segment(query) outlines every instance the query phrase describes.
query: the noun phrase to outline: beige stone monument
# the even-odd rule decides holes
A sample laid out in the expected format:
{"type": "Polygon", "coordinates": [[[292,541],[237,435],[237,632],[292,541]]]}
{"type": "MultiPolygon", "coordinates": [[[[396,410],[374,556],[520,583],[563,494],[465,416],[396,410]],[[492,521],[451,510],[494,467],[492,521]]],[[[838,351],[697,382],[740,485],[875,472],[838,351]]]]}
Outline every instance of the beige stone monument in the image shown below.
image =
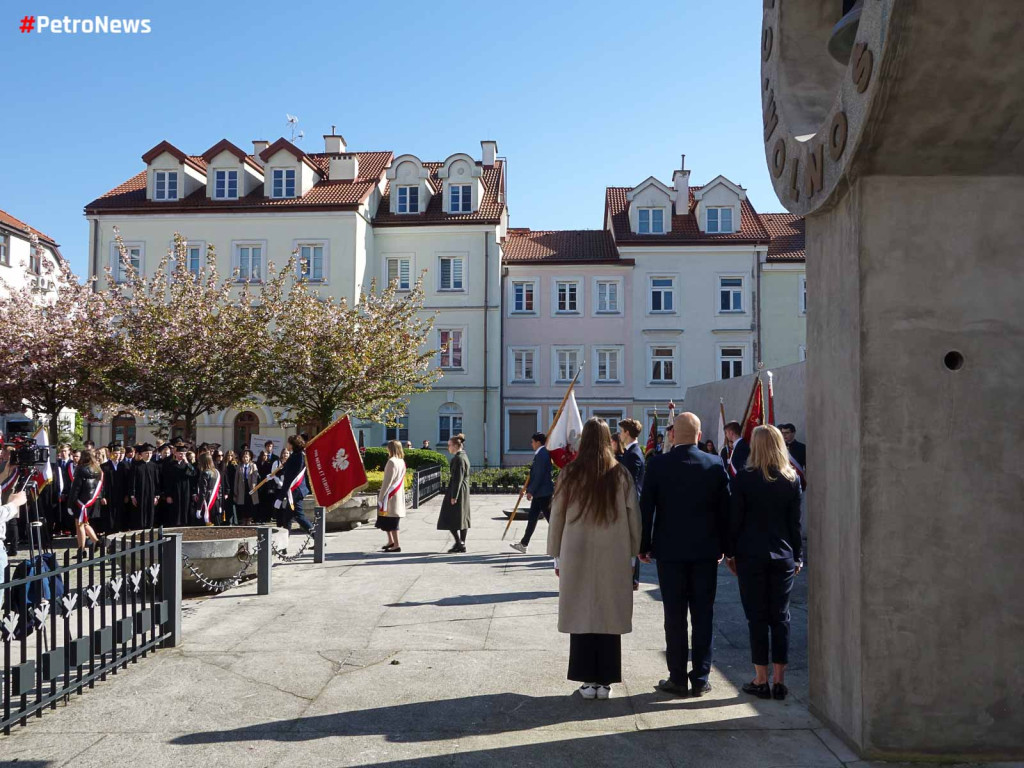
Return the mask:
{"type": "Polygon", "coordinates": [[[791,212],[807,215],[808,286],[808,402],[811,704],[813,709],[865,757],[987,760],[1024,758],[1024,0],[763,0],[761,79],[766,157],[778,197],[791,212]]]}

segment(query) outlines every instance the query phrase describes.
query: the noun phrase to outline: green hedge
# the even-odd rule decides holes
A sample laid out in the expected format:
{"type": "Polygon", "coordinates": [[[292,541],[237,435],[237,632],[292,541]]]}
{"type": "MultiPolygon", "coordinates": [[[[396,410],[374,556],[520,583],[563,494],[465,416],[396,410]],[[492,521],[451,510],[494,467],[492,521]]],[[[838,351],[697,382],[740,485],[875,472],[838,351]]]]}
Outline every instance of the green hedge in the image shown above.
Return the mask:
{"type": "MultiPolygon", "coordinates": [[[[408,469],[419,469],[426,466],[441,464],[444,472],[449,466],[448,457],[436,451],[417,449],[404,450],[404,459],[408,469]]],[[[366,449],[363,457],[364,465],[367,471],[382,471],[388,459],[387,449],[382,447],[372,447],[366,449]]]]}
{"type": "MultiPolygon", "coordinates": [[[[383,480],[383,471],[369,470],[367,472],[368,483],[362,492],[373,493],[379,493],[383,480]]],[[[413,472],[407,469],[404,486],[407,491],[412,488],[413,472]]]]}
{"type": "MultiPolygon", "coordinates": [[[[471,471],[470,483],[476,483],[480,485],[501,485],[512,484],[520,487],[527,481],[530,467],[526,465],[516,467],[480,469],[471,471]]],[[[553,467],[552,479],[557,479],[559,471],[557,467],[553,467]]]]}

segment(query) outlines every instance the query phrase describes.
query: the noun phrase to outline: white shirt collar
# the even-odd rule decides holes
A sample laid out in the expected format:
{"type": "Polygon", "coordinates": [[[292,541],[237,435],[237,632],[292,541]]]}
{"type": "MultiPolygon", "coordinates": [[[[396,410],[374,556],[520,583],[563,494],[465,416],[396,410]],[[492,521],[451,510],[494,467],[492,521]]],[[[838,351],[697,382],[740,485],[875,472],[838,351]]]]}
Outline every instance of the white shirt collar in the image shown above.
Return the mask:
{"type": "Polygon", "coordinates": [[[534,455],[536,456],[540,451],[541,450],[545,448],[544,444],[537,449],[535,451],[534,455]]]}
{"type": "Polygon", "coordinates": [[[633,445],[638,445],[638,440],[634,440],[628,444],[625,448],[624,450],[628,451],[633,445]]]}

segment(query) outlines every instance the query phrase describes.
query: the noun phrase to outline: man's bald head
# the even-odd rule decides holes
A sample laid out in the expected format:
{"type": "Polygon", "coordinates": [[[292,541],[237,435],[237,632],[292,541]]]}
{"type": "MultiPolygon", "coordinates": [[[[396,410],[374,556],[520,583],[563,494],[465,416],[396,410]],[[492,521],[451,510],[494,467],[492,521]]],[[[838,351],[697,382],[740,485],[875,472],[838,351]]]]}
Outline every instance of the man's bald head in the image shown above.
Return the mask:
{"type": "Polygon", "coordinates": [[[686,445],[695,444],[699,439],[701,432],[701,423],[698,417],[692,412],[684,412],[676,417],[674,422],[673,437],[673,441],[675,445],[686,445]]]}

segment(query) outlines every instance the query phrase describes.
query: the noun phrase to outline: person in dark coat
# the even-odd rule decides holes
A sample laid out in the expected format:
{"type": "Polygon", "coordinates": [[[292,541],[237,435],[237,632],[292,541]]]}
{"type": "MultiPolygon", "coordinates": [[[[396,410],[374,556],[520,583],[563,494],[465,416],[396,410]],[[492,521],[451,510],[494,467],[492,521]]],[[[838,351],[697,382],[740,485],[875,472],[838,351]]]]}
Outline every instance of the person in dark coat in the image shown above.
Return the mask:
{"type": "Polygon", "coordinates": [[[789,454],[798,465],[799,471],[806,471],[806,445],[796,439],[796,427],[791,423],[778,424],[778,427],[784,440],[789,454]]]}
{"type": "Polygon", "coordinates": [[[750,450],[746,442],[742,437],[742,426],[737,422],[733,421],[725,425],[725,433],[730,446],[726,461],[726,466],[730,476],[734,477],[745,468],[746,462],[749,456],[750,450]]]}
{"type": "Polygon", "coordinates": [[[797,472],[791,464],[782,435],[773,425],[755,427],[751,439],[751,454],[746,469],[738,474],[732,483],[729,532],[726,551],[728,568],[738,576],[741,599],[748,624],[755,679],[742,687],[744,692],[763,698],[785,699],[788,692],[784,680],[788,656],[790,619],[789,600],[795,577],[802,568],[802,534],[800,516],[802,490],[797,472]],[[774,678],[770,687],[768,678],[769,646],[774,678]]]}
{"type": "Polygon", "coordinates": [[[211,455],[205,451],[199,454],[197,461],[196,483],[197,487],[197,524],[214,525],[221,517],[222,485],[222,476],[215,466],[211,455]]]}
{"type": "Polygon", "coordinates": [[[448,442],[448,450],[452,457],[450,464],[450,483],[445,493],[437,523],[437,529],[449,531],[455,540],[454,546],[447,551],[451,553],[466,553],[466,539],[470,523],[470,502],[469,485],[470,463],[464,448],[465,436],[461,433],[452,437],[448,442]]]}
{"type": "Polygon", "coordinates": [[[664,612],[669,678],[659,682],[658,689],[674,695],[688,695],[690,682],[695,697],[711,690],[709,679],[713,654],[713,611],[717,588],[717,569],[724,552],[729,510],[729,477],[718,458],[700,451],[696,444],[700,438],[700,421],[696,415],[688,412],[677,416],[674,426],[675,444],[670,452],[652,457],[647,468],[641,500],[643,523],[641,558],[646,562],[656,559],[664,612]],[[687,614],[692,622],[692,670],[687,675],[687,614]]]}
{"type": "MultiPolygon", "coordinates": [[[[226,525],[237,525],[238,523],[234,500],[235,479],[238,466],[237,458],[234,451],[229,450],[224,456],[223,463],[218,467],[222,475],[222,522],[226,525]]],[[[215,453],[215,465],[217,463],[215,453]]]]}
{"type": "Polygon", "coordinates": [[[130,506],[128,514],[129,524],[133,530],[141,530],[154,527],[156,523],[155,516],[160,493],[158,465],[151,460],[153,448],[151,444],[145,443],[135,447],[135,457],[132,461],[129,484],[130,506]]]}
{"type": "MultiPolygon", "coordinates": [[[[258,511],[256,517],[257,523],[265,523],[273,519],[275,511],[275,504],[278,489],[275,483],[271,481],[264,484],[259,490],[258,511]]],[[[259,480],[262,481],[275,472],[280,467],[280,456],[274,453],[274,441],[267,441],[255,462],[259,475],[259,480]]]]}
{"type": "MultiPolygon", "coordinates": [[[[634,482],[638,496],[641,495],[646,468],[646,461],[643,451],[639,446],[638,439],[643,427],[639,421],[632,419],[625,419],[618,424],[620,430],[618,435],[623,451],[617,457],[619,461],[629,472],[634,482]]],[[[640,582],[640,561],[638,557],[634,562],[633,575],[633,590],[638,591],[640,582]]]]}
{"type": "Polygon", "coordinates": [[[241,525],[252,525],[258,511],[257,507],[258,503],[257,496],[253,491],[259,482],[259,475],[250,449],[246,448],[241,451],[241,463],[236,469],[234,482],[232,486],[235,514],[241,521],[241,525]]]}
{"type": "Polygon", "coordinates": [[[304,451],[306,441],[299,435],[288,436],[288,446],[291,451],[280,472],[282,482],[275,492],[276,496],[274,506],[277,511],[278,527],[289,529],[292,520],[296,520],[301,528],[308,533],[312,532],[312,525],[303,512],[302,501],[304,496],[303,485],[306,471],[304,451]]]}
{"type": "Polygon", "coordinates": [[[101,516],[101,499],[103,491],[103,473],[91,450],[83,450],[80,455],[79,465],[75,468],[74,477],[68,493],[69,512],[74,516],[77,542],[80,550],[85,548],[86,538],[94,544],[98,542],[98,537],[92,525],[91,518],[101,516]]]}
{"type": "Polygon", "coordinates": [[[113,533],[122,530],[125,504],[127,496],[127,471],[123,464],[123,448],[112,442],[108,447],[108,460],[101,465],[104,477],[105,523],[106,532],[113,533]]]}
{"type": "Polygon", "coordinates": [[[193,505],[193,490],[192,485],[196,471],[185,459],[184,445],[175,445],[172,457],[163,461],[160,466],[160,495],[162,499],[162,525],[166,527],[178,527],[190,525],[196,522],[189,515],[193,505]]]}
{"type": "Polygon", "coordinates": [[[526,496],[530,503],[527,526],[521,541],[509,545],[521,553],[526,554],[540,516],[544,516],[545,520],[549,520],[551,501],[554,491],[550,454],[545,447],[546,434],[538,432],[531,437],[531,444],[534,454],[526,486],[526,496]]]}

